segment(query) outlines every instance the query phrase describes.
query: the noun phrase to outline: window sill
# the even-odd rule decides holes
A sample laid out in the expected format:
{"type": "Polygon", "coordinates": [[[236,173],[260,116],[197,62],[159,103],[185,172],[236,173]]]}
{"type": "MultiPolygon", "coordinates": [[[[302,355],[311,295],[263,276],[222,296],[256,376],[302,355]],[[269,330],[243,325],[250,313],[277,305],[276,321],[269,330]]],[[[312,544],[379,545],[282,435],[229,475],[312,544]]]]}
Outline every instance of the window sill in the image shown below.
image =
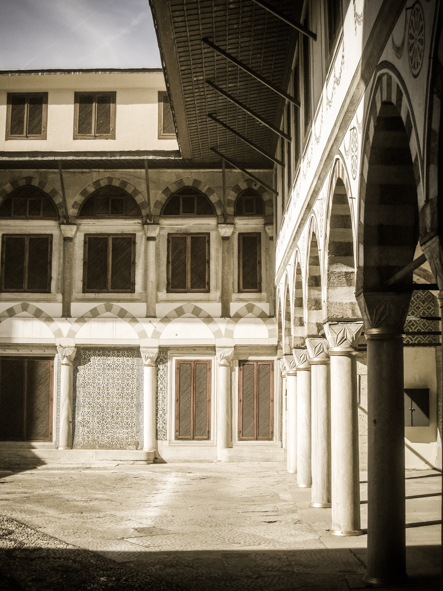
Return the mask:
{"type": "Polygon", "coordinates": [[[12,301],[10,302],[25,301],[37,302],[52,303],[62,303],[62,294],[46,293],[20,292],[0,292],[0,301],[5,302],[12,301]]]}

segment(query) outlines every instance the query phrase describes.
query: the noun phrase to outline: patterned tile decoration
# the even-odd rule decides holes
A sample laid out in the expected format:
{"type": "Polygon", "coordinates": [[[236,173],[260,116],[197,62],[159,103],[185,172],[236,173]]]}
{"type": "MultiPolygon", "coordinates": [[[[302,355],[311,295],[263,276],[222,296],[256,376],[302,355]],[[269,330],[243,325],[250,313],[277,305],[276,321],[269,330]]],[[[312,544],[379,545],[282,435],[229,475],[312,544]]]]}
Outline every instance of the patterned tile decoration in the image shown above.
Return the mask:
{"type": "Polygon", "coordinates": [[[168,364],[168,350],[165,348],[159,348],[159,353],[157,357],[157,403],[156,407],[157,435],[157,440],[167,440],[167,386],[168,364]]]}
{"type": "Polygon", "coordinates": [[[139,349],[131,348],[93,348],[79,347],[74,362],[74,402],[73,447],[94,449],[141,449],[143,445],[143,366],[139,349]]]}
{"type": "MultiPolygon", "coordinates": [[[[436,297],[429,291],[414,291],[411,300],[408,312],[408,317],[414,317],[416,318],[425,316],[430,317],[439,317],[440,313],[436,297]]],[[[419,332],[432,331],[440,331],[440,324],[439,320],[434,320],[412,319],[408,318],[405,323],[404,331],[415,331],[419,332]]],[[[436,346],[441,341],[438,335],[411,335],[403,337],[405,346],[436,346]]]]}

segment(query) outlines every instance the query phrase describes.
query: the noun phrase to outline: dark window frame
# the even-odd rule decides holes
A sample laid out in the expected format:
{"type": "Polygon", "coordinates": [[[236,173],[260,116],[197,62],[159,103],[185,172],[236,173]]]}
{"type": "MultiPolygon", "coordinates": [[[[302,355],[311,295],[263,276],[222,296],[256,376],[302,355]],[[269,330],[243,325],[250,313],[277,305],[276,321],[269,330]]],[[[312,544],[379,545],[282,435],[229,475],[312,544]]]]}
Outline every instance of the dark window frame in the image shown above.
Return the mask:
{"type": "Polygon", "coordinates": [[[158,139],[176,139],[176,134],[175,130],[172,132],[168,132],[164,130],[164,122],[165,124],[164,115],[165,117],[164,108],[165,102],[169,103],[169,108],[171,112],[171,118],[172,116],[172,110],[169,99],[169,94],[165,91],[158,91],[158,139]],[[167,101],[164,99],[167,98],[167,101]]]}
{"type": "Polygon", "coordinates": [[[113,140],[116,136],[116,91],[110,91],[102,92],[98,91],[92,92],[75,92],[74,97],[74,130],[73,139],[85,139],[89,140],[94,139],[108,139],[113,140]],[[79,124],[79,98],[89,96],[93,97],[92,104],[92,132],[87,134],[78,132],[79,124]],[[109,97],[110,101],[110,132],[106,134],[101,133],[97,133],[97,99],[104,96],[109,97]]]}
{"type": "Polygon", "coordinates": [[[261,236],[261,232],[242,232],[238,234],[238,293],[262,293],[262,269],[261,236]],[[257,237],[257,281],[258,287],[254,289],[243,288],[244,279],[243,275],[243,241],[244,237],[251,237],[253,236],[257,237]]]}
{"type": "Polygon", "coordinates": [[[238,441],[273,441],[274,437],[274,422],[275,418],[274,397],[274,362],[271,360],[264,360],[248,361],[239,361],[239,369],[238,373],[239,377],[238,388],[238,441]],[[269,392],[270,402],[270,413],[269,418],[270,424],[269,437],[261,437],[258,435],[259,431],[259,408],[258,404],[259,390],[259,365],[269,365],[270,369],[270,388],[269,392]],[[253,437],[243,436],[243,368],[247,365],[254,365],[254,433],[253,437]]]}
{"type": "Polygon", "coordinates": [[[82,285],[83,293],[135,293],[135,266],[136,244],[136,234],[128,233],[89,233],[84,235],[83,262],[83,278],[82,285]],[[129,288],[125,289],[112,289],[112,238],[131,238],[131,284],[129,288]],[[108,238],[107,257],[107,266],[106,270],[107,284],[106,288],[102,289],[92,288],[88,288],[87,284],[88,280],[89,238],[108,238]]]}
{"type": "Polygon", "coordinates": [[[182,441],[206,441],[210,439],[211,433],[211,393],[212,381],[211,377],[212,365],[212,361],[208,359],[176,359],[175,380],[175,419],[174,424],[175,440],[182,441]],[[207,368],[206,378],[207,380],[207,392],[206,401],[207,405],[206,426],[206,436],[195,436],[195,366],[198,364],[205,364],[207,368]],[[180,364],[190,364],[192,368],[191,373],[191,407],[190,411],[191,419],[191,436],[180,435],[180,429],[179,425],[180,417],[180,364]]]}
{"type": "Polygon", "coordinates": [[[123,189],[120,193],[114,185],[108,185],[95,191],[85,199],[80,208],[78,215],[79,218],[84,219],[109,219],[113,218],[130,219],[142,219],[142,212],[140,206],[132,195],[123,189]],[[107,200],[108,213],[97,213],[98,203],[98,199],[107,200]],[[112,212],[112,203],[118,200],[122,202],[122,209],[123,213],[118,213],[112,212]],[[83,213],[88,203],[92,203],[93,212],[91,215],[83,213]],[[129,206],[133,204],[137,205],[137,210],[134,214],[128,213],[129,206]],[[112,188],[107,195],[105,190],[109,187],[112,188]],[[112,192],[116,193],[113,196],[112,192]]]}
{"type": "Polygon", "coordinates": [[[200,232],[198,233],[169,233],[167,240],[167,293],[210,293],[210,233],[200,232]],[[206,237],[206,288],[204,289],[191,288],[191,239],[194,237],[206,237]],[[171,288],[172,270],[171,243],[174,237],[186,237],[186,288],[171,288]]]}
{"type": "Polygon", "coordinates": [[[47,91],[42,93],[7,93],[7,110],[6,131],[5,140],[47,140],[47,134],[48,102],[48,95],[47,91]],[[38,97],[42,99],[42,130],[40,134],[32,134],[28,133],[29,123],[29,103],[31,98],[38,97]],[[24,130],[24,134],[11,134],[11,127],[13,104],[13,98],[21,97],[25,98],[24,130]]]}
{"type": "Polygon", "coordinates": [[[198,190],[191,187],[183,187],[170,196],[165,203],[162,209],[161,215],[168,217],[178,216],[181,217],[205,217],[203,216],[212,217],[217,215],[213,204],[205,194],[198,190]],[[168,206],[174,201],[178,201],[178,213],[167,213],[168,206]],[[184,207],[184,200],[188,200],[193,199],[193,211],[186,211],[186,207],[184,207]],[[200,204],[211,208],[211,212],[200,213],[199,210],[200,204]]]}
{"type": "Polygon", "coordinates": [[[10,215],[2,215],[0,212],[0,219],[22,219],[20,220],[28,219],[33,220],[37,219],[42,220],[55,221],[59,221],[59,212],[54,202],[49,195],[40,189],[32,185],[26,185],[11,192],[0,204],[0,211],[9,199],[11,203],[10,215]],[[15,213],[15,205],[18,199],[26,200],[26,206],[25,204],[26,213],[22,215],[15,213]],[[40,200],[40,215],[33,214],[29,213],[30,207],[30,202],[40,200]],[[45,200],[49,201],[53,209],[54,213],[52,216],[44,215],[45,204],[44,203],[45,200]],[[26,196],[16,196],[17,192],[28,188],[32,189],[35,194],[26,196]]]}
{"type": "Polygon", "coordinates": [[[263,217],[265,212],[265,203],[262,196],[258,192],[253,189],[246,189],[237,195],[235,202],[234,208],[235,216],[242,217],[263,217]],[[253,201],[254,205],[253,212],[245,212],[245,201],[247,200],[253,201]],[[260,204],[261,211],[257,212],[257,202],[261,203],[260,204]],[[237,211],[242,208],[241,212],[237,211]]]}
{"type": "Polygon", "coordinates": [[[52,275],[53,240],[53,234],[2,234],[2,241],[1,264],[1,279],[0,292],[5,293],[51,293],[52,275]],[[27,285],[29,281],[29,242],[31,238],[45,238],[48,240],[47,281],[47,285],[46,289],[29,289],[27,285]],[[6,245],[7,238],[23,238],[25,242],[23,270],[23,283],[24,287],[22,289],[12,288],[5,288],[5,277],[6,271],[5,267],[6,245]]]}

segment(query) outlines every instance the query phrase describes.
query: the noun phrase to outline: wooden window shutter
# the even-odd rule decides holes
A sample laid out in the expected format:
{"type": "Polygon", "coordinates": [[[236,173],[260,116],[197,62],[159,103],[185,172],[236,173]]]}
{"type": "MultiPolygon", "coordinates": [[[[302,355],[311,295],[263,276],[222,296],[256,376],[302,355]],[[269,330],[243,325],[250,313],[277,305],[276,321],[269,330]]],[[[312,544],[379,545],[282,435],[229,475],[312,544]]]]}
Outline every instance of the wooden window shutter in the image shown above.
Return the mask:
{"type": "Polygon", "coordinates": [[[93,95],[80,93],[81,94],[76,95],[76,101],[78,105],[77,124],[77,132],[79,136],[86,135],[93,135],[93,115],[94,97],[93,95]]]}
{"type": "Polygon", "coordinates": [[[27,135],[30,136],[36,135],[38,136],[42,134],[43,130],[43,105],[44,101],[42,96],[29,96],[28,113],[28,126],[27,135]]]}
{"type": "Polygon", "coordinates": [[[135,251],[135,236],[113,236],[111,240],[111,291],[131,291],[133,288],[133,280],[135,269],[134,251],[135,251]]]}
{"type": "Polygon", "coordinates": [[[37,359],[31,358],[26,360],[26,409],[25,428],[27,440],[46,441],[51,439],[52,435],[52,385],[53,361],[45,359],[37,359]]]}
{"type": "Polygon", "coordinates": [[[238,244],[239,256],[238,266],[239,272],[239,292],[261,292],[261,233],[245,233],[239,235],[239,240],[238,244]]]}
{"type": "Polygon", "coordinates": [[[429,426],[430,415],[429,392],[428,388],[417,389],[404,389],[404,400],[405,426],[429,426]]]}
{"type": "Polygon", "coordinates": [[[9,236],[3,235],[2,240],[2,291],[22,291],[25,287],[25,269],[26,247],[26,241],[24,236],[9,236]]]}
{"type": "Polygon", "coordinates": [[[274,409],[273,382],[273,361],[250,361],[239,363],[239,399],[238,436],[239,440],[273,440],[274,409]]]}
{"type": "Polygon", "coordinates": [[[190,248],[189,267],[190,267],[189,280],[189,285],[188,290],[201,292],[205,291],[209,291],[209,235],[189,235],[190,248]]]}
{"type": "Polygon", "coordinates": [[[29,243],[28,252],[27,290],[31,291],[38,291],[45,292],[50,291],[51,280],[52,236],[30,236],[28,239],[29,243]]]}
{"type": "Polygon", "coordinates": [[[168,234],[168,291],[181,292],[186,292],[187,288],[187,241],[186,236],[180,235],[168,234]]]}
{"type": "Polygon", "coordinates": [[[187,361],[183,360],[176,363],[176,391],[175,414],[175,438],[179,440],[207,440],[210,436],[210,412],[211,362],[206,360],[187,361]]]}
{"type": "Polygon", "coordinates": [[[170,104],[169,99],[167,95],[163,95],[163,106],[162,104],[163,109],[162,116],[163,114],[162,127],[162,133],[166,135],[175,135],[175,129],[172,114],[172,110],[170,104]]]}
{"type": "Polygon", "coordinates": [[[98,95],[96,102],[96,129],[95,131],[96,135],[109,135],[111,132],[111,106],[112,100],[111,95],[98,95]]]}
{"type": "Polygon", "coordinates": [[[24,136],[26,133],[26,95],[17,95],[10,98],[10,127],[8,135],[15,136],[24,136]]]}
{"type": "Polygon", "coordinates": [[[23,419],[25,411],[25,374],[24,359],[18,358],[14,359],[0,358],[0,439],[4,441],[13,440],[23,440],[25,436],[24,423],[23,419]]]}
{"type": "Polygon", "coordinates": [[[90,235],[85,237],[84,264],[84,291],[105,291],[107,288],[108,264],[108,238],[105,236],[94,236],[90,235]]]}

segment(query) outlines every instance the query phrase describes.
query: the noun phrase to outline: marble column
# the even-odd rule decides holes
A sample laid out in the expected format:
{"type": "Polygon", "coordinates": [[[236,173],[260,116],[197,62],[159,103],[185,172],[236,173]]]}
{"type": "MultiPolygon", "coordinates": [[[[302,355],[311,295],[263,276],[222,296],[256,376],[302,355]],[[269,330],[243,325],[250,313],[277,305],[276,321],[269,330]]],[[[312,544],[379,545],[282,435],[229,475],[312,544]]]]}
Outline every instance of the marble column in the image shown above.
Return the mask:
{"type": "Polygon", "coordinates": [[[61,359],[60,399],[59,448],[60,449],[72,449],[72,422],[73,418],[72,414],[73,402],[73,363],[77,349],[74,347],[66,347],[58,345],[57,349],[61,359]]]}
{"type": "Polygon", "coordinates": [[[306,348],[296,348],[292,350],[296,362],[297,376],[297,478],[297,486],[303,488],[307,488],[311,487],[312,481],[311,453],[311,368],[306,348]]]}
{"type": "Polygon", "coordinates": [[[232,432],[231,387],[231,365],[234,352],[234,348],[217,348],[216,354],[218,363],[217,398],[217,459],[222,461],[226,460],[226,450],[232,446],[232,432]]]}
{"type": "Polygon", "coordinates": [[[331,395],[331,444],[332,448],[331,463],[332,534],[344,536],[358,535],[362,533],[360,527],[360,496],[357,393],[356,347],[363,325],[363,321],[330,321],[325,324],[325,331],[329,344],[331,395]]]}
{"type": "Polygon", "coordinates": [[[66,318],[71,316],[72,291],[73,277],[74,271],[73,267],[74,247],[74,239],[77,229],[77,225],[73,224],[60,224],[60,228],[63,238],[63,265],[62,282],[62,316],[66,318]]]}
{"type": "Polygon", "coordinates": [[[230,304],[232,300],[234,267],[233,266],[233,246],[231,238],[234,230],[234,225],[225,223],[223,224],[219,224],[218,227],[222,240],[222,271],[221,275],[222,279],[221,292],[221,316],[224,318],[230,318],[230,304]]]}
{"type": "Polygon", "coordinates": [[[156,409],[157,387],[157,370],[156,359],[158,355],[158,348],[147,348],[141,347],[140,350],[143,362],[144,372],[143,407],[143,449],[147,451],[155,451],[157,447],[156,422],[156,409]]]}
{"type": "Polygon", "coordinates": [[[286,376],[286,367],[282,356],[277,358],[279,363],[280,375],[281,377],[280,384],[282,403],[282,443],[283,449],[287,450],[287,399],[286,376]]]}
{"type": "Polygon", "coordinates": [[[297,472],[297,375],[295,361],[293,355],[285,355],[284,359],[286,378],[287,400],[287,431],[286,435],[287,439],[286,455],[287,463],[287,471],[293,474],[297,472]]]}
{"type": "Polygon", "coordinates": [[[405,548],[405,459],[404,436],[404,377],[402,332],[410,300],[411,293],[363,293],[357,298],[364,319],[367,344],[368,382],[368,553],[366,581],[378,585],[389,585],[401,582],[406,577],[405,548]]]}
{"type": "Polygon", "coordinates": [[[311,435],[312,455],[311,460],[312,472],[311,507],[331,507],[330,480],[330,397],[328,345],[326,339],[319,337],[306,338],[307,346],[311,368],[311,422],[312,428],[311,435]]]}
{"type": "Polygon", "coordinates": [[[146,261],[147,271],[146,275],[147,279],[146,290],[146,316],[152,318],[156,318],[157,288],[157,239],[159,232],[159,224],[146,224],[144,227],[147,243],[147,248],[146,261]]]}

